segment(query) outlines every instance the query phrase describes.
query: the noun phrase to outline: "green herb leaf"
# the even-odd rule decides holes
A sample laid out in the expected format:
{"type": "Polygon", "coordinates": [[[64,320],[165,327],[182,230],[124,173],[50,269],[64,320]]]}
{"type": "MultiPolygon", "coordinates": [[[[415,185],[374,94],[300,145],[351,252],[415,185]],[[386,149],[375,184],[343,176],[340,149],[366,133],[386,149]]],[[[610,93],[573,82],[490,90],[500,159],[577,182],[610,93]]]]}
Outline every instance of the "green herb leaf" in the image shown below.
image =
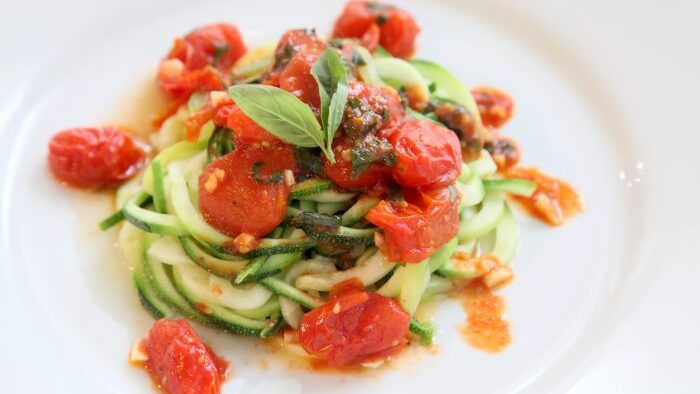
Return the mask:
{"type": "Polygon", "coordinates": [[[214,43],[214,61],[217,62],[228,52],[229,48],[229,46],[227,42],[218,42],[214,43]]]}
{"type": "Polygon", "coordinates": [[[262,85],[249,85],[245,84],[232,86],[228,90],[230,96],[246,115],[263,128],[284,141],[291,144],[304,147],[320,147],[325,150],[325,136],[315,116],[309,106],[290,93],[277,87],[262,85]]]}
{"type": "Polygon", "coordinates": [[[346,105],[348,100],[349,88],[347,77],[345,75],[338,83],[336,91],[331,99],[328,111],[328,117],[326,123],[327,150],[332,151],[332,143],[338,128],[342,121],[344,114],[346,105]]]}
{"type": "Polygon", "coordinates": [[[259,183],[272,185],[279,184],[282,180],[283,176],[281,172],[277,171],[269,175],[265,176],[261,175],[261,170],[265,163],[263,162],[257,162],[253,164],[251,170],[253,179],[259,183]]]}
{"type": "Polygon", "coordinates": [[[347,71],[341,59],[337,53],[333,48],[327,48],[324,52],[314,64],[312,68],[311,73],[317,82],[321,101],[321,115],[322,121],[325,131],[326,145],[324,151],[333,164],[335,162],[333,153],[331,147],[336,132],[342,120],[349,91],[349,85],[347,71]]]}

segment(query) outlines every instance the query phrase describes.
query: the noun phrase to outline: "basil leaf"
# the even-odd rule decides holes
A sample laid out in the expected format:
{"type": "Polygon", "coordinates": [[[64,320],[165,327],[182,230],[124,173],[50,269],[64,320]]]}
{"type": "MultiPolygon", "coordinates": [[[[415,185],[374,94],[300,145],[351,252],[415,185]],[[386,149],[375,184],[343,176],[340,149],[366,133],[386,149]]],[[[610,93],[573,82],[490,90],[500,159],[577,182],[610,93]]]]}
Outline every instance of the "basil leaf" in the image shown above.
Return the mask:
{"type": "Polygon", "coordinates": [[[324,151],[328,157],[331,163],[335,162],[332,150],[332,145],[335,134],[342,121],[349,91],[348,73],[340,57],[334,49],[329,47],[323,53],[315,63],[312,68],[311,73],[318,85],[321,104],[321,117],[323,126],[325,130],[325,135],[326,143],[324,151]]]}
{"type": "Polygon", "coordinates": [[[312,76],[314,77],[319,87],[319,93],[321,100],[321,115],[324,128],[328,128],[328,121],[330,102],[337,89],[339,82],[343,79],[347,86],[347,72],[340,58],[335,50],[331,48],[327,48],[313,65],[311,71],[312,76]]]}
{"type": "Polygon", "coordinates": [[[228,90],[229,95],[245,114],[260,126],[284,141],[291,144],[304,147],[325,147],[325,136],[315,116],[309,106],[290,93],[277,87],[262,85],[251,85],[246,84],[231,86],[228,90]]]}
{"type": "Polygon", "coordinates": [[[344,114],[345,107],[348,101],[349,87],[347,76],[343,76],[338,82],[336,91],[332,97],[328,111],[328,118],[326,124],[326,133],[327,149],[330,151],[336,132],[342,121],[344,114]]]}

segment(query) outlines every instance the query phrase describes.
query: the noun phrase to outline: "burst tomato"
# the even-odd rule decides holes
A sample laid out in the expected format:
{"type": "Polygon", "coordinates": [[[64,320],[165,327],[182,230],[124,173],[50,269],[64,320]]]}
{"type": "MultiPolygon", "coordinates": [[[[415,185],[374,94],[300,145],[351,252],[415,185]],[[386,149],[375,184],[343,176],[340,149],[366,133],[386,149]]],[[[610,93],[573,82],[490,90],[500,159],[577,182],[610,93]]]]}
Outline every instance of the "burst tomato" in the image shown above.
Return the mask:
{"type": "Polygon", "coordinates": [[[222,232],[234,237],[244,232],[260,237],[268,233],[284,220],[288,196],[290,191],[289,186],[285,183],[282,171],[295,169],[293,148],[287,144],[277,143],[266,147],[258,145],[241,145],[234,151],[215,160],[206,167],[199,178],[199,208],[206,222],[222,232]]]}
{"type": "Polygon", "coordinates": [[[334,295],[323,305],[305,314],[302,320],[299,333],[299,342],[307,352],[324,360],[331,366],[337,367],[353,365],[382,359],[397,353],[406,345],[410,319],[410,315],[403,310],[395,300],[377,294],[355,290],[334,295]]]}
{"type": "Polygon", "coordinates": [[[360,38],[370,44],[374,41],[373,37],[378,29],[378,40],[381,45],[394,56],[405,58],[410,57],[415,51],[415,41],[420,29],[412,16],[407,12],[396,7],[368,1],[350,1],[337,20],[334,27],[334,36],[342,38],[360,38]]]}
{"type": "Polygon", "coordinates": [[[353,143],[346,139],[338,139],[334,142],[333,149],[336,162],[332,165],[325,156],[323,157],[324,171],[327,176],[335,183],[342,188],[368,190],[381,193],[388,185],[390,181],[390,177],[385,166],[380,162],[373,163],[359,173],[354,173],[350,153],[353,143]]]}
{"type": "Polygon", "coordinates": [[[186,320],[171,320],[161,319],[154,324],[145,343],[145,348],[148,359],[146,366],[154,381],[158,385],[166,392],[170,394],[182,393],[195,394],[212,394],[219,393],[228,368],[228,363],[217,357],[202,341],[186,320]]]}
{"type": "Polygon", "coordinates": [[[386,132],[390,136],[389,140],[394,149],[396,156],[396,164],[392,169],[393,176],[397,183],[403,186],[429,188],[437,188],[446,186],[454,182],[461,170],[461,149],[458,137],[453,131],[429,121],[415,120],[410,120],[386,132]]]}
{"type": "Polygon", "coordinates": [[[229,105],[220,108],[216,114],[215,120],[217,124],[231,129],[236,137],[236,142],[244,144],[270,142],[281,142],[278,138],[260,126],[244,113],[242,109],[235,105],[229,105]]]}
{"type": "Polygon", "coordinates": [[[477,86],[470,89],[478,108],[483,124],[488,127],[495,128],[500,128],[512,117],[515,107],[513,99],[505,92],[494,87],[484,86],[477,86]]]}
{"type": "MultiPolygon", "coordinates": [[[[357,106],[357,102],[353,103],[354,100],[359,100],[361,104],[365,106],[380,117],[380,122],[378,129],[388,128],[398,124],[401,120],[405,118],[405,112],[401,103],[401,98],[395,89],[388,87],[376,87],[357,81],[350,82],[350,88],[348,96],[348,100],[350,107],[357,106]]],[[[349,116],[345,123],[349,121],[358,121],[349,116]]],[[[349,115],[355,115],[355,111],[345,111],[349,115]]]]}
{"type": "Polygon", "coordinates": [[[320,108],[320,99],[317,82],[311,74],[311,69],[313,65],[319,57],[318,53],[312,52],[300,52],[292,57],[290,61],[281,73],[279,77],[279,87],[293,94],[302,101],[316,109],[320,108]]]}
{"type": "Polygon", "coordinates": [[[326,45],[315,33],[313,30],[301,29],[288,30],[283,34],[278,43],[275,50],[275,67],[282,67],[286,65],[296,53],[302,52],[311,53],[321,53],[324,49],[326,45]]]}
{"type": "Polygon", "coordinates": [[[54,175],[62,182],[76,187],[93,188],[118,185],[132,176],[144,165],[145,153],[128,134],[114,127],[105,126],[99,127],[75,128],[60,132],[53,136],[49,144],[49,166],[54,175]]]}
{"type": "Polygon", "coordinates": [[[414,189],[404,189],[404,202],[391,202],[384,200],[374,207],[365,217],[368,221],[384,230],[385,243],[383,247],[389,259],[396,262],[417,263],[428,257],[437,249],[446,243],[458,233],[459,220],[458,207],[460,198],[456,191],[452,187],[425,192],[414,189]]]}
{"type": "Polygon", "coordinates": [[[162,89],[172,97],[188,96],[193,92],[214,90],[223,87],[222,80],[226,71],[245,53],[246,49],[237,28],[224,22],[200,27],[182,38],[177,38],[167,57],[161,64],[158,75],[158,81],[162,89]]]}

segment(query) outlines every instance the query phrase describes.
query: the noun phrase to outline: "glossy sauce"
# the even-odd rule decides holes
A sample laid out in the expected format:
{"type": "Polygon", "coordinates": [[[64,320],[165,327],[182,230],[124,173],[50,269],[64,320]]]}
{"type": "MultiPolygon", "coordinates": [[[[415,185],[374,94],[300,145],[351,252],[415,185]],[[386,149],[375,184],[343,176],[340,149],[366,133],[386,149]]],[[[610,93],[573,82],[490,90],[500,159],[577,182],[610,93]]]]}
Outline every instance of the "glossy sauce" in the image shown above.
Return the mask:
{"type": "Polygon", "coordinates": [[[579,194],[569,183],[545,174],[533,167],[526,168],[517,168],[509,170],[504,174],[509,178],[514,178],[525,179],[534,182],[537,186],[535,193],[530,197],[513,196],[513,199],[517,202],[529,213],[535,217],[551,225],[556,226],[563,225],[565,221],[584,210],[584,204],[579,194]]]}
{"type": "Polygon", "coordinates": [[[115,113],[110,118],[114,119],[111,123],[106,121],[106,124],[112,124],[118,126],[140,138],[148,141],[148,135],[158,129],[154,125],[154,121],[166,112],[169,108],[169,100],[159,88],[155,79],[152,75],[146,75],[142,83],[135,84],[135,88],[126,95],[124,99],[120,101],[122,103],[115,113]]]}
{"type": "Polygon", "coordinates": [[[506,308],[505,300],[500,296],[492,294],[490,290],[479,281],[477,281],[458,290],[455,294],[461,301],[467,315],[466,323],[460,328],[460,332],[465,340],[474,348],[491,353],[497,353],[505,349],[512,342],[512,336],[510,324],[503,316],[506,308]]]}

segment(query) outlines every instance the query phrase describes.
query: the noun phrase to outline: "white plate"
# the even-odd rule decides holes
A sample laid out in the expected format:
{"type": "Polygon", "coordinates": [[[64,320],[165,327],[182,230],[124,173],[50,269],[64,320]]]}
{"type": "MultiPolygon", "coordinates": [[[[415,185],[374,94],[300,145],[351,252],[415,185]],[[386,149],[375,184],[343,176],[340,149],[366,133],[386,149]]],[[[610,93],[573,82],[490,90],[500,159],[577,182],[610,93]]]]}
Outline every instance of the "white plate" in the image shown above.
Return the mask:
{"type": "MultiPolygon", "coordinates": [[[[456,332],[465,315],[457,304],[448,302],[437,313],[439,354],[410,356],[396,369],[377,377],[322,375],[284,368],[252,341],[201,329],[208,342],[233,363],[234,375],[224,388],[226,393],[387,392],[424,393],[428,390],[460,390],[474,392],[662,392],[699,392],[700,382],[696,379],[700,321],[691,302],[700,299],[697,245],[700,219],[694,205],[700,198],[695,152],[700,143],[697,121],[699,83],[697,4],[667,6],[628,1],[555,2],[542,0],[527,2],[405,1],[423,28],[418,54],[448,66],[470,84],[485,83],[502,87],[516,98],[519,113],[505,131],[521,142],[526,160],[577,185],[587,201],[588,211],[561,229],[552,229],[523,217],[523,247],[516,266],[517,280],[505,290],[515,334],[514,344],[500,355],[486,355],[467,346],[456,332]]],[[[114,121],[133,109],[126,103],[149,78],[174,37],[202,23],[224,20],[239,24],[249,44],[274,39],[288,27],[315,26],[326,33],[343,3],[320,0],[297,2],[223,1],[219,2],[125,1],[80,2],[79,0],[14,3],[0,15],[0,142],[0,355],[0,375],[6,392],[152,392],[146,373],[126,365],[131,342],[145,333],[152,321],[140,307],[128,275],[112,245],[115,233],[100,234],[95,223],[110,211],[110,198],[63,189],[48,176],[45,162],[47,140],[55,131],[72,126],[114,121]]]]}

